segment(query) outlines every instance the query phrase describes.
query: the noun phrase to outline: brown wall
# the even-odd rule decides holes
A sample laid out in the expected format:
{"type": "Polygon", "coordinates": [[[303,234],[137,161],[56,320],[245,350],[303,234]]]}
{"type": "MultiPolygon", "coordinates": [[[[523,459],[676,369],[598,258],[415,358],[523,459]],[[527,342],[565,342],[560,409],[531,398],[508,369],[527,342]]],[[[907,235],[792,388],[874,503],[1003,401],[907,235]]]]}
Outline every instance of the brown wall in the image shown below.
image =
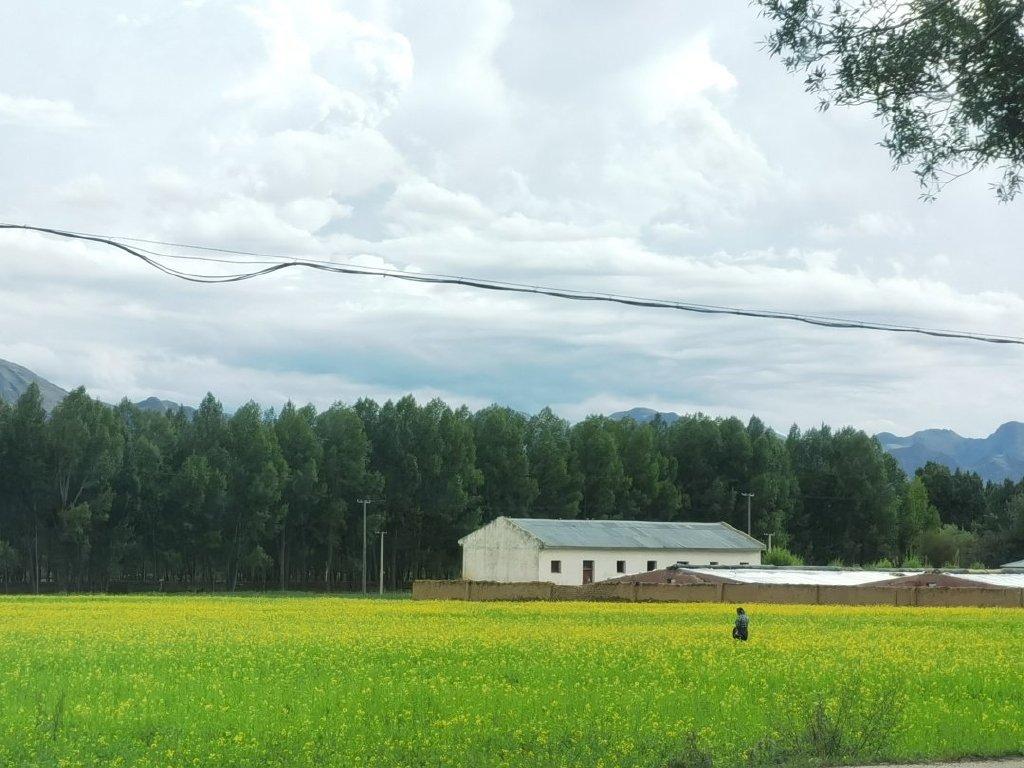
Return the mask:
{"type": "Polygon", "coordinates": [[[413,584],[413,599],[428,600],[514,601],[537,600],[648,602],[700,602],[853,605],[939,606],[1024,607],[1024,589],[979,588],[785,585],[753,584],[702,584],[698,585],[619,583],[608,582],[579,586],[565,586],[548,583],[510,583],[420,580],[413,584]]]}

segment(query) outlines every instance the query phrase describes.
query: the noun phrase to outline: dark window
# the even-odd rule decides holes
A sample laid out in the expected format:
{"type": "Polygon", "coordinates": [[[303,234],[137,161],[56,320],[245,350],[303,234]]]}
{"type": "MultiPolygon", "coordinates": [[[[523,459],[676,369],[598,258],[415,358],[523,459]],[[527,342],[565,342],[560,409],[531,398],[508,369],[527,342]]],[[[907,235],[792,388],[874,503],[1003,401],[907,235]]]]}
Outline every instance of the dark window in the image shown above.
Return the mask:
{"type": "Polygon", "coordinates": [[[739,564],[745,566],[751,564],[748,562],[742,562],[739,564]]]}
{"type": "Polygon", "coordinates": [[[551,560],[551,573],[561,573],[561,560],[551,560]]]}
{"type": "Polygon", "coordinates": [[[618,560],[616,563],[616,569],[617,573],[625,573],[625,567],[626,565],[624,560],[618,560]]]}
{"type": "Polygon", "coordinates": [[[709,565],[715,566],[719,565],[719,562],[717,561],[710,561],[709,565]]]}
{"type": "Polygon", "coordinates": [[[656,570],[657,566],[657,561],[651,560],[647,562],[647,571],[652,571],[656,570]]]}
{"type": "Polygon", "coordinates": [[[584,560],[582,564],[582,584],[588,584],[593,583],[594,577],[594,561],[590,560],[584,560]]]}
{"type": "Polygon", "coordinates": [[[679,565],[688,565],[690,564],[689,561],[679,561],[679,565]]]}

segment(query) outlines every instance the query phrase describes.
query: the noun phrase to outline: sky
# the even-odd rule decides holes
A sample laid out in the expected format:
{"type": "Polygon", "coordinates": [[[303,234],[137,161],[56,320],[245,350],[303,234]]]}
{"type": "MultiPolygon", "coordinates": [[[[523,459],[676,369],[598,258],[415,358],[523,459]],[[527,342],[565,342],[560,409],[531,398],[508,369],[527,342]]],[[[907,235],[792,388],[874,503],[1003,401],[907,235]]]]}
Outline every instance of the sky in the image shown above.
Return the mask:
{"type": "MultiPolygon", "coordinates": [[[[242,2],[0,2],[0,221],[382,267],[677,300],[1014,335],[1024,327],[1023,203],[999,204],[984,172],[958,180],[929,204],[910,170],[894,170],[880,142],[884,129],[867,108],[816,111],[816,100],[760,46],[769,28],[745,0],[711,3],[667,1],[562,3],[493,0],[242,2]]],[[[106,401],[155,395],[191,405],[211,390],[231,409],[253,398],[269,408],[291,399],[323,407],[360,398],[435,397],[476,408],[496,402],[530,413],[547,405],[571,420],[636,406],[762,419],[779,430],[826,423],[901,434],[937,426],[980,437],[1004,421],[1023,417],[1018,404],[1024,348],[603,305],[295,270],[244,283],[216,286],[178,282],[113,249],[21,232],[0,232],[0,355],[68,388],[81,384],[106,401]]],[[[211,272],[219,266],[176,262],[211,272]]]]}

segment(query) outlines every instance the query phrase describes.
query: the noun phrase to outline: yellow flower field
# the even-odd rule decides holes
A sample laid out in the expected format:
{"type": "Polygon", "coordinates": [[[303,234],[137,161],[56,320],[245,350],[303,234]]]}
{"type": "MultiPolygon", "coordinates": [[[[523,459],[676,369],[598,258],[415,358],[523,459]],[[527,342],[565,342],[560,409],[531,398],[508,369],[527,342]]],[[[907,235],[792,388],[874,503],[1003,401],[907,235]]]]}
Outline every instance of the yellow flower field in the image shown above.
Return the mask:
{"type": "Polygon", "coordinates": [[[417,766],[588,766],[665,766],[694,733],[722,766],[739,765],[758,741],[798,730],[818,705],[856,741],[859,731],[885,730],[880,756],[892,758],[1000,754],[1024,751],[1024,612],[1009,610],[751,606],[751,641],[744,645],[730,640],[730,606],[569,603],[483,604],[356,600],[325,597],[174,597],[0,598],[0,766],[417,766]]]}

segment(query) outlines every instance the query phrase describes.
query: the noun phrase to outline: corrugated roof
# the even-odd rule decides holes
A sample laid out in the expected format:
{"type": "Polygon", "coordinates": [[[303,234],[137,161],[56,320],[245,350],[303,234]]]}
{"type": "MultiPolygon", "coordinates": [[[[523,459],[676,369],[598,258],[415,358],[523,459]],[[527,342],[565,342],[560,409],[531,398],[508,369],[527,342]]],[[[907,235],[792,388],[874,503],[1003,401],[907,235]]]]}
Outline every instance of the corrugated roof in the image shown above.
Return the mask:
{"type": "Polygon", "coordinates": [[[717,567],[715,568],[689,568],[688,570],[711,576],[723,576],[742,583],[761,584],[851,586],[857,586],[886,581],[898,577],[910,575],[911,572],[903,571],[819,570],[804,568],[795,569],[775,568],[739,568],[717,567]]]}
{"type": "Polygon", "coordinates": [[[969,573],[967,574],[962,574],[962,578],[980,582],[984,585],[1007,588],[1020,588],[1024,587],[1024,573],[969,573]]]}
{"type": "Polygon", "coordinates": [[[1002,567],[1005,568],[1020,568],[1024,569],[1024,560],[1016,561],[1004,564],[1002,567]]]}
{"type": "Polygon", "coordinates": [[[610,520],[555,520],[531,518],[508,518],[510,522],[538,539],[547,547],[614,549],[696,549],[719,550],[761,550],[765,548],[761,542],[724,523],[661,522],[610,520]]]}

